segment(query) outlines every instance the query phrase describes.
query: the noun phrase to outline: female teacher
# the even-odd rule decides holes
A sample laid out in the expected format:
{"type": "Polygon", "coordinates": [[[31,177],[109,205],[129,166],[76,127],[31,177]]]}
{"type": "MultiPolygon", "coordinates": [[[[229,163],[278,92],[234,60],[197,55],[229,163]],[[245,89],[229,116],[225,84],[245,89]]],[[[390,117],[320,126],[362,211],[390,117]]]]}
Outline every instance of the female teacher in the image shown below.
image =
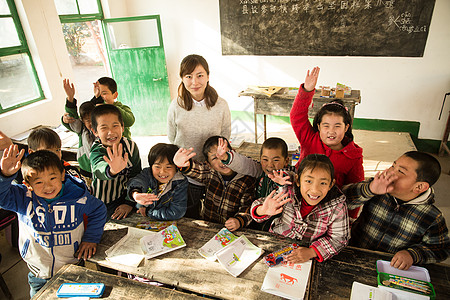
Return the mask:
{"type": "MultiPolygon", "coordinates": [[[[180,67],[180,76],[182,80],[178,89],[178,97],[171,102],[168,111],[168,137],[170,142],[184,148],[193,148],[196,154],[195,159],[202,162],[206,159],[202,153],[203,144],[209,137],[217,135],[222,136],[229,139],[231,132],[231,114],[227,103],[224,99],[219,97],[215,89],[209,85],[209,67],[207,62],[202,56],[193,54],[186,57],[182,60],[180,67]]],[[[189,179],[190,182],[188,190],[188,207],[185,216],[198,219],[200,208],[200,200],[204,194],[204,187],[198,182],[189,179]]]]}

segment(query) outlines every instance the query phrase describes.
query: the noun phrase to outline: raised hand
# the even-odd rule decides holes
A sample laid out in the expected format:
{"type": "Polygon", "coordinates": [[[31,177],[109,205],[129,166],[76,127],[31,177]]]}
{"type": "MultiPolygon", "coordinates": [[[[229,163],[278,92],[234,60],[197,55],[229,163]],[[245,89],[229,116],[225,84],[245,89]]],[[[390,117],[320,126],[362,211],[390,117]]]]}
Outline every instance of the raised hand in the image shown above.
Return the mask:
{"type": "Polygon", "coordinates": [[[397,180],[398,176],[396,175],[394,171],[389,168],[389,169],[384,170],[383,172],[379,172],[375,175],[374,180],[370,183],[369,188],[372,193],[378,195],[385,194],[391,192],[394,188],[393,184],[395,180],[397,180]]]}
{"type": "Polygon", "coordinates": [[[71,84],[69,80],[70,79],[63,79],[63,86],[67,96],[67,98],[69,102],[73,102],[74,101],[75,89],[73,83],[71,84]]]}
{"type": "Polygon", "coordinates": [[[108,155],[103,157],[105,161],[109,164],[110,168],[110,171],[111,175],[115,175],[122,171],[122,170],[126,168],[128,159],[128,153],[126,153],[122,156],[123,151],[123,147],[121,143],[117,144],[113,144],[112,147],[108,147],[107,149],[107,153],[108,155]]]}
{"type": "Polygon", "coordinates": [[[226,160],[227,158],[227,157],[226,153],[228,152],[228,148],[227,144],[224,140],[223,138],[219,138],[218,141],[217,149],[216,153],[216,157],[220,159],[221,160],[226,160]]]}
{"type": "Polygon", "coordinates": [[[291,185],[292,183],[293,182],[289,181],[290,177],[288,173],[284,171],[280,170],[278,173],[275,169],[273,172],[273,174],[268,174],[268,177],[273,181],[279,185],[283,185],[281,186],[287,185],[291,185]]]}
{"type": "Polygon", "coordinates": [[[135,192],[134,194],[133,192],[133,199],[138,203],[142,205],[149,205],[158,200],[160,199],[155,194],[151,193],[139,193],[135,192]]]}
{"type": "Polygon", "coordinates": [[[1,131],[0,132],[0,151],[4,150],[8,148],[13,144],[10,138],[1,131]]]}
{"type": "Polygon", "coordinates": [[[305,90],[309,92],[314,90],[317,83],[318,78],[320,70],[320,68],[318,67],[314,67],[311,71],[311,73],[308,69],[307,74],[307,75],[305,79],[304,86],[305,90]]]}
{"type": "Polygon", "coordinates": [[[12,145],[4,150],[2,158],[0,162],[1,172],[3,176],[7,177],[11,176],[17,172],[20,169],[21,165],[21,159],[26,151],[23,148],[19,153],[18,146],[16,145],[12,145]]]}
{"type": "Polygon", "coordinates": [[[189,160],[197,154],[194,151],[193,153],[193,148],[185,149],[180,147],[174,156],[173,160],[174,164],[178,167],[188,167],[190,164],[189,160]]]}
{"type": "Polygon", "coordinates": [[[268,215],[275,215],[281,213],[285,204],[291,201],[291,200],[292,199],[288,198],[287,199],[288,193],[284,193],[276,194],[275,196],[276,190],[274,190],[267,196],[263,204],[264,205],[259,206],[257,209],[256,213],[261,216],[268,215]]]}
{"type": "Polygon", "coordinates": [[[100,96],[100,83],[97,81],[98,82],[94,82],[93,85],[94,96],[97,98],[100,96]]]}

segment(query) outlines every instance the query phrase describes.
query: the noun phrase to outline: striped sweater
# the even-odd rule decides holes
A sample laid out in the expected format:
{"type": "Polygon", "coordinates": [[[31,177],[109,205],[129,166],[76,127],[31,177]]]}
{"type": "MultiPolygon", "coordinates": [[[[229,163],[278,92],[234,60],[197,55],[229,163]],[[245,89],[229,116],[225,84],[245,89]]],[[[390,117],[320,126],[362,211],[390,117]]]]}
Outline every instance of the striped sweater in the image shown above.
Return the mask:
{"type": "Polygon", "coordinates": [[[93,143],[90,154],[90,159],[93,176],[93,195],[101,200],[106,204],[108,204],[121,197],[126,197],[129,201],[126,190],[128,180],[141,172],[141,162],[138,148],[135,142],[123,136],[121,143],[125,152],[128,153],[128,158],[127,167],[113,177],[109,172],[109,165],[103,158],[107,153],[107,148],[101,144],[100,140],[98,139],[93,143]]]}

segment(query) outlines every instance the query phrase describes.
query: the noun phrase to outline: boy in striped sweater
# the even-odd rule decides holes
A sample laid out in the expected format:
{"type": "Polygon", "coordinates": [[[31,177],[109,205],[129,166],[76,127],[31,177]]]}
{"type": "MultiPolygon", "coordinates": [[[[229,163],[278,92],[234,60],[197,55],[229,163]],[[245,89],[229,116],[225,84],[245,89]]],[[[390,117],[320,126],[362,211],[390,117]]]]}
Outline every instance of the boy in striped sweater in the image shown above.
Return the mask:
{"type": "Polygon", "coordinates": [[[141,172],[141,162],[137,145],[132,140],[122,136],[124,131],[124,126],[122,116],[120,110],[113,105],[105,104],[96,107],[91,114],[92,128],[96,138],[92,146],[90,154],[90,159],[93,176],[93,195],[101,200],[106,204],[108,212],[108,216],[114,219],[121,219],[126,217],[131,211],[136,204],[128,198],[126,187],[128,180],[141,172]]]}

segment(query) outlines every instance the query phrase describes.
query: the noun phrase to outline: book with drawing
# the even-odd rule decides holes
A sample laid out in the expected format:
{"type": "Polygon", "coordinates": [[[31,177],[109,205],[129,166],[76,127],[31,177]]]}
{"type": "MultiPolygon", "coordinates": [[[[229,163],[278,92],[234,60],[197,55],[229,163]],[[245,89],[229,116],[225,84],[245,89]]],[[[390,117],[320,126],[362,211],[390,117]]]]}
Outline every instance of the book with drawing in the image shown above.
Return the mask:
{"type": "Polygon", "coordinates": [[[149,220],[147,221],[143,221],[139,222],[136,226],[138,228],[144,229],[157,232],[166,228],[170,226],[171,225],[175,225],[176,227],[176,221],[163,221],[153,220],[149,220]]]}
{"type": "Polygon", "coordinates": [[[282,297],[289,299],[303,299],[304,297],[311,269],[312,262],[310,259],[309,261],[301,264],[288,263],[284,261],[280,264],[269,268],[263,282],[261,289],[262,291],[282,297]]]}
{"type": "Polygon", "coordinates": [[[216,235],[203,246],[198,250],[199,254],[209,260],[213,261],[217,260],[216,259],[215,253],[227,246],[237,239],[238,237],[225,228],[222,228],[216,235]]]}
{"type": "Polygon", "coordinates": [[[219,262],[229,273],[235,277],[239,276],[242,272],[250,266],[253,262],[259,258],[262,253],[262,249],[258,247],[253,244],[243,235],[237,239],[230,244],[219,251],[215,254],[219,262]]]}
{"type": "Polygon", "coordinates": [[[170,226],[158,232],[146,232],[151,234],[145,236],[140,239],[141,248],[144,253],[145,258],[149,259],[163,254],[186,246],[186,245],[178,229],[175,225],[170,225],[170,226]]]}
{"type": "Polygon", "coordinates": [[[147,230],[130,227],[129,226],[127,234],[123,237],[115,244],[111,247],[105,251],[106,256],[106,260],[113,262],[135,267],[138,267],[144,257],[139,241],[143,237],[149,234],[147,230]]]}

